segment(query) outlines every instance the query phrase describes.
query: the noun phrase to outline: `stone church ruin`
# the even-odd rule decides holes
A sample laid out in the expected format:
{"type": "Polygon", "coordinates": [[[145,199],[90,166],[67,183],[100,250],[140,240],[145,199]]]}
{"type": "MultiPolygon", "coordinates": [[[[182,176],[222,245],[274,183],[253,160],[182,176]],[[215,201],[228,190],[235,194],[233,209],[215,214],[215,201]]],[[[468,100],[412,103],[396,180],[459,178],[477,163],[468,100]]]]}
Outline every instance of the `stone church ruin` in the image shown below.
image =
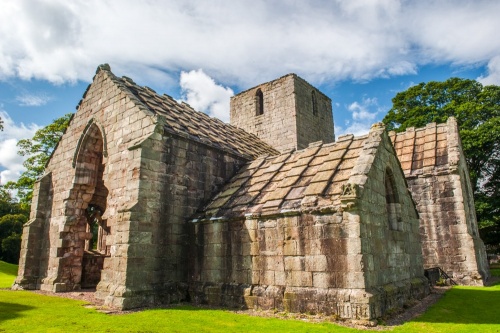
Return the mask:
{"type": "Polygon", "coordinates": [[[454,120],[398,134],[386,132],[383,124],[375,124],[366,136],[343,135],[335,140],[331,100],[298,76],[291,74],[242,92],[231,99],[231,122],[227,124],[149,88],[139,86],[127,77],[117,78],[107,65],[101,65],[79,104],[70,124],[47,164],[44,175],[35,185],[30,221],[24,227],[19,272],[14,288],[47,290],[61,292],[84,288],[96,288],[96,295],[109,306],[125,309],[184,301],[214,305],[332,314],[342,318],[373,319],[429,293],[429,284],[423,269],[439,266],[459,283],[477,285],[489,278],[483,245],[478,236],[470,184],[454,120]]]}

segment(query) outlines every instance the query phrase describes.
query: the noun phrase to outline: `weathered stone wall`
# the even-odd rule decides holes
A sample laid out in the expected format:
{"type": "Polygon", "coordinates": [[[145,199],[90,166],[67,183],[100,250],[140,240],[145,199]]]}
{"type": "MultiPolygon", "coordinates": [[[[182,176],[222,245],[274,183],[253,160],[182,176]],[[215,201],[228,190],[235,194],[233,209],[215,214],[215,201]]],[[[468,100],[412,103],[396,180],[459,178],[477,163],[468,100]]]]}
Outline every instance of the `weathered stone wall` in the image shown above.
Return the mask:
{"type": "Polygon", "coordinates": [[[323,143],[335,142],[334,131],[334,124],[331,100],[317,89],[299,77],[295,76],[295,90],[296,108],[297,144],[296,149],[305,149],[310,143],[318,141],[323,141],[323,143]]]}
{"type": "Polygon", "coordinates": [[[291,149],[301,149],[307,147],[309,143],[322,140],[325,144],[334,141],[332,108],[330,99],[305,81],[294,74],[290,74],[276,80],[262,84],[239,94],[231,98],[231,124],[257,136],[262,140],[280,151],[291,149]],[[259,89],[263,95],[263,114],[258,115],[258,99],[256,95],[259,89]]]}
{"type": "Polygon", "coordinates": [[[296,210],[269,216],[247,216],[245,220],[237,219],[227,220],[219,219],[196,222],[194,228],[196,242],[192,248],[190,280],[190,296],[195,302],[221,306],[246,306],[250,308],[275,309],[288,311],[333,314],[346,318],[371,319],[382,315],[391,309],[401,307],[412,299],[420,299],[430,292],[423,270],[418,217],[388,135],[381,128],[366,139],[360,158],[348,160],[343,168],[352,169],[349,181],[351,191],[345,190],[340,198],[342,204],[314,213],[296,210]],[[386,185],[389,169],[396,199],[396,220],[390,221],[386,185]]]}
{"type": "Polygon", "coordinates": [[[47,166],[46,175],[35,187],[32,217],[24,232],[21,262],[16,288],[22,288],[64,291],[80,288],[83,275],[85,285],[95,284],[102,260],[84,260],[83,256],[92,234],[87,222],[89,218],[86,210],[91,204],[104,212],[100,218],[104,245],[99,250],[104,258],[97,287],[97,297],[104,299],[106,305],[122,308],[129,308],[185,299],[187,294],[187,250],[189,246],[189,225],[185,220],[214,195],[219,185],[226,181],[247,160],[230,148],[216,148],[202,140],[195,141],[182,134],[173,134],[164,115],[154,114],[124,84],[126,79],[118,79],[105,68],[100,68],[47,166]]]}
{"type": "Polygon", "coordinates": [[[32,209],[30,213],[30,219],[24,226],[19,263],[18,277],[14,285],[27,289],[37,289],[40,287],[41,279],[46,276],[48,265],[50,247],[49,228],[52,209],[53,193],[52,173],[46,173],[43,177],[34,184],[32,209]]]}
{"type": "Polygon", "coordinates": [[[125,210],[137,202],[139,189],[138,182],[138,172],[141,166],[140,156],[128,149],[138,139],[154,131],[154,119],[132,102],[133,96],[119,90],[108,71],[100,70],[85,95],[77,111],[47,165],[46,173],[51,175],[50,184],[45,185],[43,177],[39,186],[35,187],[32,214],[33,223],[26,228],[24,232],[19,274],[16,284],[20,288],[38,288],[57,291],[71,290],[80,287],[82,272],[82,259],[86,241],[91,235],[87,230],[85,211],[88,205],[94,201],[106,206],[102,217],[111,233],[105,240],[110,247],[111,256],[105,259],[101,282],[105,284],[107,292],[125,289],[128,244],[126,240],[130,224],[125,210]],[[39,237],[39,232],[34,229],[47,230],[40,247],[32,247],[33,238],[39,237]],[[37,272],[28,267],[37,267],[32,263],[40,260],[43,264],[37,272]],[[48,196],[45,188],[49,188],[53,196],[48,196]],[[46,262],[43,253],[48,253],[46,262]],[[43,249],[39,253],[36,248],[43,249]]]}
{"type": "Polygon", "coordinates": [[[359,223],[350,221],[356,217],[348,213],[339,213],[329,215],[312,215],[308,214],[263,218],[250,218],[246,220],[205,222],[195,224],[196,243],[191,256],[193,261],[190,285],[191,299],[199,303],[239,307],[244,305],[250,308],[276,309],[294,312],[303,312],[333,314],[346,318],[359,318],[366,319],[371,317],[369,300],[361,293],[365,285],[362,269],[361,241],[359,237],[359,223]]]}
{"type": "MultiPolygon", "coordinates": [[[[404,176],[388,136],[384,133],[384,138],[377,147],[372,147],[371,143],[380,140],[376,137],[368,138],[365,142],[365,147],[359,158],[364,164],[359,164],[356,170],[370,169],[361,183],[361,196],[352,210],[360,221],[360,234],[363,257],[360,263],[359,271],[364,273],[366,288],[373,296],[373,310],[376,317],[380,316],[390,309],[403,307],[405,303],[413,299],[420,299],[429,293],[428,282],[424,276],[422,253],[419,230],[419,220],[414,204],[408,191],[404,176]],[[395,202],[388,203],[388,186],[393,186],[395,202]],[[391,204],[394,208],[395,219],[391,221],[391,204]]],[[[357,177],[355,170],[352,177],[357,177]]]]}
{"type": "Polygon", "coordinates": [[[424,268],[440,267],[457,283],[465,285],[482,285],[490,276],[484,245],[479,236],[474,206],[473,196],[464,155],[462,151],[456,120],[450,117],[446,124],[429,124],[424,128],[417,129],[411,128],[405,132],[397,134],[391,133],[400,160],[413,198],[416,203],[420,218],[420,230],[422,241],[424,268]]]}
{"type": "Polygon", "coordinates": [[[187,254],[191,245],[190,226],[186,218],[192,215],[215,194],[219,186],[229,179],[244,161],[241,157],[235,156],[177,136],[156,133],[133,148],[141,158],[141,168],[137,175],[138,179],[139,199],[137,204],[130,208],[127,214],[130,220],[127,237],[123,241],[127,243],[126,291],[107,298],[107,304],[124,308],[128,308],[174,302],[188,299],[187,291],[188,271],[189,264],[193,259],[187,254]]]}
{"type": "Polygon", "coordinates": [[[455,173],[431,174],[415,177],[409,177],[408,182],[415,199],[421,219],[422,248],[425,268],[441,267],[456,283],[467,285],[482,285],[489,277],[488,265],[486,260],[484,244],[480,240],[474,211],[470,209],[475,204],[467,201],[472,200],[472,196],[464,195],[463,189],[470,185],[462,180],[464,174],[463,165],[455,173]]]}

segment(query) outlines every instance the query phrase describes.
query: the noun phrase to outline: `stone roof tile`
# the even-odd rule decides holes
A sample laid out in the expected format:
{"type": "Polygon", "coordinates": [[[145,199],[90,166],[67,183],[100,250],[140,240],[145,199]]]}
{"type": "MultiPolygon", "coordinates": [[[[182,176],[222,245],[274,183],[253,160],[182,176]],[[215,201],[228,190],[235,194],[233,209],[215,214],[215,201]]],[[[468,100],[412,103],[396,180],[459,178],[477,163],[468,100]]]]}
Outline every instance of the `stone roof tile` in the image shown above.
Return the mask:
{"type": "Polygon", "coordinates": [[[206,144],[216,148],[236,154],[248,159],[253,159],[262,155],[277,155],[279,152],[272,147],[261,140],[258,137],[243,130],[223,122],[218,119],[210,117],[204,113],[196,111],[187,104],[183,102],[179,103],[166,94],[160,95],[150,88],[137,85],[132,80],[125,77],[119,78],[108,71],[112,79],[135,96],[142,106],[147,108],[149,112],[161,116],[165,119],[165,130],[172,133],[206,144]]]}
{"type": "MultiPolygon", "coordinates": [[[[268,157],[257,167],[244,184],[238,183],[239,175],[235,176],[220,193],[233,193],[229,200],[221,200],[216,197],[202,213],[201,219],[208,219],[212,217],[223,218],[242,218],[245,214],[256,215],[278,214],[289,211],[299,211],[303,209],[318,209],[322,206],[340,206],[340,198],[344,184],[349,180],[358,159],[364,149],[373,149],[373,140],[367,140],[369,136],[357,137],[351,135],[342,137],[336,143],[322,144],[316,143],[303,150],[268,157]],[[233,188],[239,188],[238,192],[232,192],[233,188]],[[364,147],[367,142],[368,148],[364,147]]],[[[248,163],[241,172],[248,174],[248,163]]]]}
{"type": "Polygon", "coordinates": [[[455,150],[459,149],[458,127],[454,118],[450,117],[446,123],[437,124],[433,123],[427,125],[421,128],[409,128],[404,132],[399,133],[391,132],[389,134],[405,175],[417,174],[434,170],[446,169],[450,167],[450,155],[456,155],[455,150]]]}

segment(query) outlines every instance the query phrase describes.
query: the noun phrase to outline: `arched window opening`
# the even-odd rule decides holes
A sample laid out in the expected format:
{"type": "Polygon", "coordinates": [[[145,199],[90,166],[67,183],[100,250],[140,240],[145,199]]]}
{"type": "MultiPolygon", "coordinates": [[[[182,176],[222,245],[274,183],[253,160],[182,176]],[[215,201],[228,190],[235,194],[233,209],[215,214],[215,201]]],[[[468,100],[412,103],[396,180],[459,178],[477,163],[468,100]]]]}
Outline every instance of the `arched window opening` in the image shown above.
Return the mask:
{"type": "Polygon", "coordinates": [[[258,89],[255,96],[256,106],[256,116],[264,114],[264,100],[262,91],[259,89],[258,89]]]}
{"type": "Polygon", "coordinates": [[[110,246],[106,246],[106,239],[110,234],[111,229],[107,224],[107,220],[104,216],[107,206],[107,200],[109,192],[106,185],[104,151],[104,135],[97,123],[91,122],[79,140],[79,148],[74,158],[75,172],[73,183],[71,200],[67,201],[68,208],[66,210],[74,241],[71,248],[77,248],[79,257],[75,257],[75,261],[68,264],[81,265],[81,274],[74,274],[71,278],[71,284],[78,284],[83,288],[95,288],[100,281],[105,259],[111,255],[110,246]],[[70,209],[78,206],[78,210],[70,209]]]}
{"type": "Polygon", "coordinates": [[[311,95],[312,105],[312,109],[313,115],[317,116],[318,112],[317,107],[317,102],[316,95],[315,91],[312,91],[311,95]]]}
{"type": "Polygon", "coordinates": [[[400,205],[397,190],[395,185],[395,181],[393,173],[388,167],[385,173],[385,181],[386,207],[388,219],[389,228],[393,230],[399,230],[398,226],[401,221],[400,205]]]}
{"type": "Polygon", "coordinates": [[[86,210],[85,209],[87,220],[87,232],[91,234],[91,238],[86,241],[85,250],[94,250],[102,253],[106,253],[105,237],[109,232],[108,228],[106,225],[106,221],[102,219],[103,209],[98,206],[94,204],[89,204],[86,210]]]}

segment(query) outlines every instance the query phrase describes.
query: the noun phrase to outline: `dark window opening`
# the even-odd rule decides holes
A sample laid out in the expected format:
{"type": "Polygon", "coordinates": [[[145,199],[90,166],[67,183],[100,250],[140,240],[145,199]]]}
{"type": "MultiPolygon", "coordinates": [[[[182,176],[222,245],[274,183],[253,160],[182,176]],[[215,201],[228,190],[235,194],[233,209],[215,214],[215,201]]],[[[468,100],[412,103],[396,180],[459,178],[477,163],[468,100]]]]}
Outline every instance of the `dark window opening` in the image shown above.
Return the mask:
{"type": "Polygon", "coordinates": [[[312,91],[311,95],[312,103],[312,110],[314,116],[315,114],[315,117],[318,113],[317,106],[317,101],[315,91],[312,91]]]}
{"type": "Polygon", "coordinates": [[[387,167],[385,174],[385,181],[386,207],[389,225],[390,229],[395,230],[402,229],[397,227],[400,221],[401,223],[401,209],[398,194],[396,189],[394,176],[392,171],[387,167]]]}
{"type": "Polygon", "coordinates": [[[256,106],[256,115],[260,115],[264,114],[264,102],[262,90],[258,89],[255,96],[256,106]]]}

